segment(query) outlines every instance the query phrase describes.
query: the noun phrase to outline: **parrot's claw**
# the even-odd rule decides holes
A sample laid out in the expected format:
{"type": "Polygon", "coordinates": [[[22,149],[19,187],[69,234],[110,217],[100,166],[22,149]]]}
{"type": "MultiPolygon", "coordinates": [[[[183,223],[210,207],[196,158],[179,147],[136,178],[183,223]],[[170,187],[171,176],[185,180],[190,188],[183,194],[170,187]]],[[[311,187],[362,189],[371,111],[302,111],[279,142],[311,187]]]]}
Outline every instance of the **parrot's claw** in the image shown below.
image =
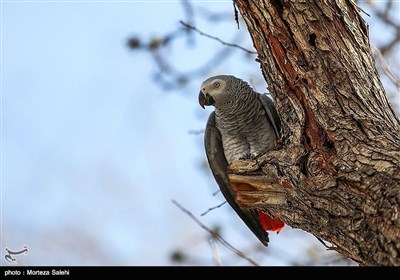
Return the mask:
{"type": "Polygon", "coordinates": [[[245,154],[242,158],[241,156],[240,160],[253,160],[255,159],[257,155],[252,153],[249,153],[245,154]]]}

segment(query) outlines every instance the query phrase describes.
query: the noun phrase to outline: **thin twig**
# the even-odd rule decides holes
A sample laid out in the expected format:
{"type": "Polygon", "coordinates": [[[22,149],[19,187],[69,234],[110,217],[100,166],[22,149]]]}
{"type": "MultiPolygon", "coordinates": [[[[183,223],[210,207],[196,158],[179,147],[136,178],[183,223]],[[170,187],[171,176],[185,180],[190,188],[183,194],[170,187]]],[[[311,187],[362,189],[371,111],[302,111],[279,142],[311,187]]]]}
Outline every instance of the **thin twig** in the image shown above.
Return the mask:
{"type": "Polygon", "coordinates": [[[380,62],[385,73],[388,77],[393,83],[397,88],[400,88],[400,80],[393,72],[390,68],[390,67],[387,63],[380,50],[377,48],[373,46],[372,47],[372,48],[375,54],[378,58],[380,62]]]}
{"type": "Polygon", "coordinates": [[[213,258],[215,265],[220,266],[222,266],[222,262],[221,258],[216,242],[215,238],[213,236],[209,238],[209,242],[211,249],[213,258]]]}
{"type": "Polygon", "coordinates": [[[233,252],[240,257],[247,260],[248,261],[253,265],[255,266],[259,266],[259,264],[250,258],[248,257],[242,252],[234,247],[228,242],[224,239],[222,238],[220,234],[214,231],[205,225],[198,219],[188,210],[175,200],[172,200],[172,203],[176,205],[180,210],[186,214],[196,223],[202,228],[208,232],[219,241],[227,248],[233,252]]]}
{"type": "Polygon", "coordinates": [[[384,9],[383,10],[379,9],[377,5],[374,5],[374,1],[369,4],[373,10],[372,10],[377,18],[383,22],[386,26],[393,27],[394,29],[395,36],[393,36],[391,40],[389,40],[384,44],[383,44],[379,47],[380,51],[384,56],[390,53],[396,46],[399,43],[400,39],[400,26],[396,20],[396,17],[391,15],[390,12],[395,10],[399,7],[398,6],[397,4],[396,7],[393,7],[395,1],[389,0],[388,0],[384,9]]]}
{"type": "Polygon", "coordinates": [[[181,1],[186,18],[186,21],[191,23],[192,25],[194,21],[194,12],[193,7],[189,0],[183,0],[181,1]]]}
{"type": "Polygon", "coordinates": [[[224,205],[227,201],[225,201],[220,204],[216,206],[209,208],[208,210],[201,214],[201,216],[203,216],[210,212],[211,211],[215,209],[219,208],[224,205]]]}
{"type": "Polygon", "coordinates": [[[201,31],[195,27],[189,24],[182,21],[179,22],[184,26],[184,27],[192,30],[197,32],[201,35],[212,39],[217,41],[224,45],[232,47],[238,48],[250,54],[257,54],[257,52],[251,51],[247,49],[236,44],[226,42],[217,37],[207,34],[201,31]]]}
{"type": "MultiPolygon", "coordinates": [[[[186,21],[191,24],[193,25],[195,24],[194,19],[195,19],[194,14],[194,10],[192,5],[189,0],[181,0],[181,1],[186,18],[186,21]]],[[[188,43],[191,44],[195,43],[194,42],[193,37],[195,36],[191,36],[194,34],[191,34],[190,30],[186,30],[187,32],[188,43]]]]}
{"type": "Polygon", "coordinates": [[[190,130],[189,129],[188,134],[193,135],[199,135],[204,133],[204,129],[201,129],[197,130],[190,130]]]}
{"type": "Polygon", "coordinates": [[[211,194],[214,196],[215,196],[222,190],[219,189],[217,190],[213,193],[211,194]]]}

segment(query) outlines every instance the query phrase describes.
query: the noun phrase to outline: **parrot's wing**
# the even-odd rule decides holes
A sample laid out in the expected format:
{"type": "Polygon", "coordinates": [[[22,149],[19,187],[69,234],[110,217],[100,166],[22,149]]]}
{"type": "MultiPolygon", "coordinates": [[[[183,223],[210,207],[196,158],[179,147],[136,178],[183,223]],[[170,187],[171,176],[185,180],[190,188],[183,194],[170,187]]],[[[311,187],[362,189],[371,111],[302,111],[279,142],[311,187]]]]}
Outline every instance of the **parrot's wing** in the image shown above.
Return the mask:
{"type": "Polygon", "coordinates": [[[223,195],[227,201],[248,227],[266,247],[268,244],[268,234],[262,227],[257,212],[253,210],[243,209],[236,203],[235,196],[229,181],[227,170],[228,164],[223,151],[221,135],[215,124],[215,112],[212,112],[208,120],[205,132],[205,149],[209,165],[223,195]]]}
{"type": "Polygon", "coordinates": [[[282,138],[281,137],[281,124],[280,119],[273,102],[266,94],[259,94],[259,98],[267,114],[276,134],[278,139],[282,138]]]}

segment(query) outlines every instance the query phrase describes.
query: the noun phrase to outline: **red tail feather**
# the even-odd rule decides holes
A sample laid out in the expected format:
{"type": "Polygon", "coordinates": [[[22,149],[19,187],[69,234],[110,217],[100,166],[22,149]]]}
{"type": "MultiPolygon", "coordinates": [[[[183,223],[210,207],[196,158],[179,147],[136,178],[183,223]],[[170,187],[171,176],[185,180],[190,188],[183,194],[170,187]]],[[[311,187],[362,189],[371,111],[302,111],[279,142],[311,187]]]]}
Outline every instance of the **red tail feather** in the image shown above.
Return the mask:
{"type": "Polygon", "coordinates": [[[285,225],[285,223],[278,218],[274,219],[269,217],[263,212],[260,210],[258,210],[259,217],[262,228],[266,231],[275,231],[278,233],[282,230],[285,225]]]}

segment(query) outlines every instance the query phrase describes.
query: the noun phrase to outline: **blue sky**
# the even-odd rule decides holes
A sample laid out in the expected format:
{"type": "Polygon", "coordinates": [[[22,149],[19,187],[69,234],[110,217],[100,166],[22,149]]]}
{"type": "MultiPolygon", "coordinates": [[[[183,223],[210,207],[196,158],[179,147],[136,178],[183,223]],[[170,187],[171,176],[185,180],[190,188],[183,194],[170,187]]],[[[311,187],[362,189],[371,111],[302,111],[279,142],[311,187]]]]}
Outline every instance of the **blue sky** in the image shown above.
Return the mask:
{"type": "MultiPolygon", "coordinates": [[[[189,131],[203,129],[210,110],[202,111],[197,102],[198,86],[203,78],[193,81],[180,92],[165,92],[152,81],[151,74],[156,69],[145,52],[133,52],[127,48],[126,41],[129,36],[151,37],[164,34],[177,28],[184,17],[180,1],[83,1],[2,1],[2,149],[1,252],[6,247],[16,250],[25,244],[29,246],[29,254],[18,259],[19,263],[25,265],[170,265],[169,254],[177,248],[190,252],[195,264],[212,265],[212,256],[206,233],[171,203],[171,199],[177,200],[208,225],[223,225],[223,236],[234,245],[243,250],[254,247],[258,242],[226,205],[201,218],[199,214],[223,201],[221,195],[212,196],[217,187],[210,173],[200,168],[204,157],[202,135],[191,135],[189,131]]],[[[271,246],[253,255],[263,265],[289,265],[313,248],[323,252],[322,246],[312,235],[287,228],[278,235],[271,235],[271,246]]],[[[168,56],[183,70],[201,64],[219,44],[199,36],[196,49],[187,48],[184,44],[175,44],[168,56]]],[[[246,80],[253,79],[260,81],[259,65],[244,58],[244,53],[238,53],[210,73],[231,73],[246,80]]],[[[198,27],[228,41],[236,36],[236,26],[233,21],[216,27],[200,21],[198,27]]],[[[232,11],[231,1],[210,1],[201,4],[213,11],[232,11]]],[[[248,264],[219,245],[225,264],[248,264]]],[[[242,44],[251,48],[251,42],[242,27],[242,44]]],[[[258,83],[262,92],[265,85],[258,83]]],[[[7,265],[2,257],[1,265],[7,265]]]]}

